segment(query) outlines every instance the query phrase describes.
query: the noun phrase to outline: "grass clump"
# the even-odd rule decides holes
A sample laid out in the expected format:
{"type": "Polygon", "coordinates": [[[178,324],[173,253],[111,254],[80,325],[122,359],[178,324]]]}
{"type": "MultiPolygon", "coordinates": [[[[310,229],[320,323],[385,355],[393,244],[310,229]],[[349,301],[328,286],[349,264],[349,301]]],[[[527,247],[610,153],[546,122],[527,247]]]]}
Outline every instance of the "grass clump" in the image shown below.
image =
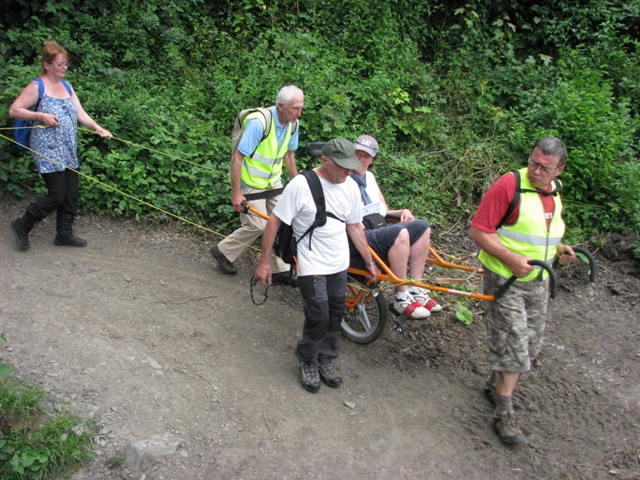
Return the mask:
{"type": "Polygon", "coordinates": [[[91,445],[91,436],[95,429],[95,425],[82,424],[78,418],[65,411],[54,415],[45,411],[42,407],[45,395],[40,387],[27,385],[9,376],[1,376],[0,381],[0,480],[25,480],[49,478],[66,474],[92,458],[90,449],[91,445]]]}

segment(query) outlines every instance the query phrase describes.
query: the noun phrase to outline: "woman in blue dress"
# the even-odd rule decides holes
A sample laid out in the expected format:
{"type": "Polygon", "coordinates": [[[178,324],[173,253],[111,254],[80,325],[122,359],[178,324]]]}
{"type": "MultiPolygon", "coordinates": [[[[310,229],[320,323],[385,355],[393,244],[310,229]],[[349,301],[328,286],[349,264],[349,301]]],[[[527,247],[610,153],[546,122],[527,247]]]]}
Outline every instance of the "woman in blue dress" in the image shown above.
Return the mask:
{"type": "Polygon", "coordinates": [[[33,126],[44,126],[48,128],[32,129],[30,136],[30,146],[34,162],[47,187],[47,194],[28,206],[24,214],[11,222],[12,230],[21,249],[26,250],[30,247],[28,235],[37,222],[56,211],[57,217],[55,244],[82,247],[86,245],[87,241],[74,235],[72,229],[72,224],[77,212],[77,206],[79,194],[76,127],[79,123],[95,131],[102,137],[111,138],[112,134],[100,126],[84,111],[73,88],[63,80],[69,64],[69,53],[55,41],[48,41],[43,44],[42,55],[42,71],[40,77],[27,85],[10,107],[9,114],[11,118],[33,121],[33,126]],[[39,90],[38,81],[44,84],[44,93],[38,104],[39,90]],[[32,108],[38,103],[37,109],[32,108]]]}

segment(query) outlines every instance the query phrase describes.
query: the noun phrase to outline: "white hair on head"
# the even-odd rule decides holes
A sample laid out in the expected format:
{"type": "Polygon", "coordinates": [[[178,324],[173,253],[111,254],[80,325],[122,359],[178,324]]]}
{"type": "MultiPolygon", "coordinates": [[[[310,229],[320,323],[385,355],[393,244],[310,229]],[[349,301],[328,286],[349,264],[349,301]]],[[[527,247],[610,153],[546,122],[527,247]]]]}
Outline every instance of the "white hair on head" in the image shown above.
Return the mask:
{"type": "Polygon", "coordinates": [[[304,97],[304,93],[301,89],[294,85],[288,85],[281,88],[277,95],[276,100],[276,104],[282,103],[284,106],[288,106],[292,102],[294,97],[297,95],[304,97]]]}

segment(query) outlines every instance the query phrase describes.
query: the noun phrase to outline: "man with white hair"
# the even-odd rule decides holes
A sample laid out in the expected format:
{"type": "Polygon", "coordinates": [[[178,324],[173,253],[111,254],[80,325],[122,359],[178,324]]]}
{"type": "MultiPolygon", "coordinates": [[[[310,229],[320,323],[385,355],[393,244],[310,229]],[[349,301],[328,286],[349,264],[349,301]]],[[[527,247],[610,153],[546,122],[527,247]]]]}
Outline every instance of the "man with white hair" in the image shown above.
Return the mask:
{"type": "MultiPolygon", "coordinates": [[[[270,131],[265,133],[267,125],[260,112],[256,112],[245,119],[243,134],[237,148],[233,153],[231,165],[232,193],[232,207],[240,214],[242,226],[220,242],[212,247],[210,251],[223,274],[232,275],[237,274],[237,267],[233,264],[243,251],[263,234],[267,221],[257,215],[245,214],[242,207],[243,201],[269,217],[278,201],[283,188],[281,174],[283,163],[288,171],[291,179],[297,175],[296,159],[294,153],[298,146],[299,119],[304,105],[304,95],[301,89],[293,85],[282,87],[276,98],[276,105],[270,108],[271,114],[270,131]]],[[[289,274],[290,267],[278,257],[273,256],[271,260],[274,273],[271,281],[284,284],[294,283],[289,274]]]]}

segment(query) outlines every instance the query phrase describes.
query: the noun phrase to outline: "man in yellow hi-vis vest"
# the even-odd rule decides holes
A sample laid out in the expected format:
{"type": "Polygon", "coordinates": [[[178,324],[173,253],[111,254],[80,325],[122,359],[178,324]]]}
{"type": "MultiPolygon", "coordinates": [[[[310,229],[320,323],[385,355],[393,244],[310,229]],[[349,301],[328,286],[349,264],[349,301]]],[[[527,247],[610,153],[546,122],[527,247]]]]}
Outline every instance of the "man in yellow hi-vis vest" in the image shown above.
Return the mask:
{"type": "Polygon", "coordinates": [[[484,317],[487,325],[488,357],[492,373],[484,388],[496,406],[493,415],[494,426],[501,440],[506,443],[518,445],[526,439],[517,423],[512,403],[512,396],[521,373],[528,371],[540,352],[547,313],[548,275],[545,270],[528,265],[530,260],[542,261],[551,265],[557,256],[562,264],[576,259],[573,250],[561,242],[565,227],[561,217],[562,203],[559,194],[562,185],[556,179],[566,167],[567,148],[559,138],[546,137],[537,141],[530,153],[527,167],[504,175],[494,182],[485,194],[471,223],[470,236],[481,250],[479,257],[485,268],[484,279],[484,293],[491,295],[512,275],[518,278],[500,299],[484,302],[484,317]]]}
{"type": "MultiPolygon", "coordinates": [[[[270,108],[271,122],[266,121],[264,115],[258,111],[246,117],[242,137],[236,150],[232,155],[231,168],[232,190],[232,205],[235,211],[240,212],[242,226],[226,238],[211,248],[211,254],[215,258],[222,273],[232,276],[238,272],[234,262],[245,249],[261,236],[266,226],[267,221],[255,215],[242,213],[242,201],[269,216],[279,199],[282,188],[281,172],[283,163],[292,178],[297,175],[296,159],[294,153],[298,146],[298,119],[301,115],[304,103],[304,94],[298,87],[291,85],[282,88],[277,94],[276,105],[270,108]]],[[[271,280],[275,283],[289,283],[294,281],[289,276],[289,266],[278,257],[272,256],[271,268],[274,274],[271,280]]]]}

